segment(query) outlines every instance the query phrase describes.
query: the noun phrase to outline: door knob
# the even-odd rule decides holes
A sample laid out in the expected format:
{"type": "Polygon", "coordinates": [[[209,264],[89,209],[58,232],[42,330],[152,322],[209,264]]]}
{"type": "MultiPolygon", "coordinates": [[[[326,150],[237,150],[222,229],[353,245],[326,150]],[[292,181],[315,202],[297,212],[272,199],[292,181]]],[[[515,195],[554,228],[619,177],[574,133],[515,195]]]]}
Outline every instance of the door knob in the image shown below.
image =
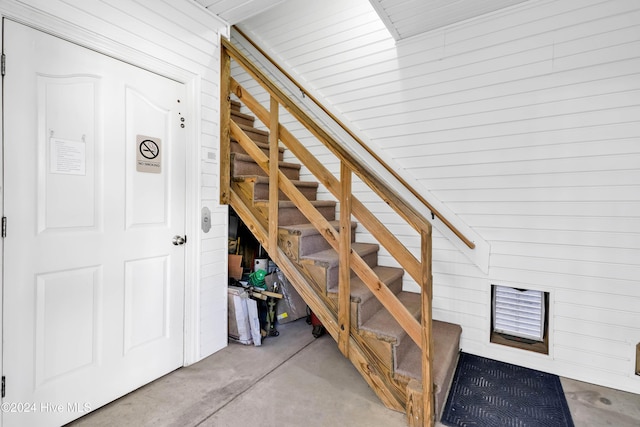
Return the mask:
{"type": "Polygon", "coordinates": [[[179,245],[183,245],[185,244],[187,240],[186,236],[175,235],[173,238],[172,243],[177,246],[179,245]]]}

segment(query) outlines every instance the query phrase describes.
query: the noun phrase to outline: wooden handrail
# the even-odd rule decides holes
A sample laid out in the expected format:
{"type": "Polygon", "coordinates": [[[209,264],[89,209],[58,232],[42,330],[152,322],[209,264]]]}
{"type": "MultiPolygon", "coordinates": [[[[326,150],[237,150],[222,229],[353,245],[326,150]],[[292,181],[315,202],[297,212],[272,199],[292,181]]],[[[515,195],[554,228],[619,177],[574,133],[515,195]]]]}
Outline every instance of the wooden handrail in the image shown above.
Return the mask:
{"type": "Polygon", "coordinates": [[[459,230],[443,215],[434,207],[416,190],[394,169],[392,168],[366,144],[348,127],[337,117],[331,112],[316,98],[311,94],[292,76],[275,61],[237,26],[232,27],[263,56],[300,90],[303,95],[312,101],[333,121],[337,124],[373,158],[389,173],[396,179],[437,218],[444,224],[467,246],[471,249],[475,249],[475,243],[469,239],[459,230]]]}
{"type": "Polygon", "coordinates": [[[339,158],[346,162],[352,171],[374,191],[384,201],[390,206],[410,225],[419,232],[430,227],[430,222],[412,206],[395,193],[384,180],[357,161],[353,155],[349,152],[327,132],[314,122],[311,117],[299,107],[278,87],[268,79],[264,77],[259,69],[241,52],[226,39],[222,39],[222,44],[226,52],[235,60],[261,85],[302,124],[317,138],[321,141],[339,158]]]}
{"type": "MultiPolygon", "coordinates": [[[[221,84],[222,94],[225,98],[221,108],[221,120],[228,120],[220,133],[227,142],[232,136],[260,168],[269,175],[268,234],[263,228],[259,241],[275,254],[275,259],[290,267],[278,243],[278,195],[281,190],[315,228],[321,233],[332,248],[337,251],[339,258],[338,306],[337,326],[334,317],[322,307],[322,315],[332,322],[329,329],[343,354],[350,359],[362,357],[361,349],[355,348],[352,354],[350,283],[351,270],[356,274],[422,351],[422,407],[424,411],[424,425],[433,426],[434,416],[432,373],[433,353],[432,324],[432,228],[430,223],[390,189],[378,176],[367,169],[314,121],[228,41],[222,40],[223,64],[221,71],[227,80],[221,84]],[[421,286],[421,323],[416,319],[368,264],[351,246],[351,214],[361,221],[366,217],[375,225],[364,224],[373,236],[380,241],[421,286]],[[315,208],[313,204],[279,168],[278,145],[279,140],[340,200],[340,222],[339,231],[315,208]],[[421,240],[419,261],[352,194],[352,177],[354,173],[400,215],[409,224],[418,231],[421,240]],[[337,156],[340,162],[340,177],[339,181],[294,137],[279,122],[279,106],[284,107],[319,140],[337,156]],[[230,120],[230,96],[233,92],[269,129],[269,156],[235,123],[230,120]],[[269,112],[247,92],[228,74],[230,57],[234,59],[271,95],[269,112]]],[[[228,180],[221,180],[221,196],[226,193],[226,198],[235,202],[246,215],[250,214],[232,189],[228,180]]],[[[222,171],[230,171],[229,165],[222,164],[222,171]]],[[[295,268],[290,271],[294,276],[299,275],[295,268]]],[[[362,375],[370,377],[368,368],[362,375]]],[[[220,152],[230,151],[228,147],[220,152]]]]}

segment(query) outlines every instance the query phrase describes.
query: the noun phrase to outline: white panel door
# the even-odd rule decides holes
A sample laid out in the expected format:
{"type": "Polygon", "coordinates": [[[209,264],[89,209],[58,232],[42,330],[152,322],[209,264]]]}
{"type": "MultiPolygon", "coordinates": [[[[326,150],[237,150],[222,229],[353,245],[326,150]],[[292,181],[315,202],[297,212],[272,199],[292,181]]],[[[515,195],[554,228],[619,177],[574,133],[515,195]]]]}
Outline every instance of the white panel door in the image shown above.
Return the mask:
{"type": "Polygon", "coordinates": [[[6,377],[6,395],[3,401],[3,426],[51,426],[63,424],[183,365],[184,246],[173,244],[174,236],[185,235],[185,137],[183,113],[185,85],[5,19],[4,46],[8,66],[4,82],[4,190],[7,233],[4,243],[4,288],[3,373],[6,377]]]}

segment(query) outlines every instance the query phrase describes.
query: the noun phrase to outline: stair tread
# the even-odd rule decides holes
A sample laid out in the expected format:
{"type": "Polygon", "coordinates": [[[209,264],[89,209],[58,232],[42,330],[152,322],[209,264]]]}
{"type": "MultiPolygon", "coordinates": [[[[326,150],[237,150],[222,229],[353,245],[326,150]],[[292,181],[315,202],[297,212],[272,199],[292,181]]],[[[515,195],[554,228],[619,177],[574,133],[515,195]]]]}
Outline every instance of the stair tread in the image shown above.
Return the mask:
{"type": "MultiPolygon", "coordinates": [[[[338,252],[331,248],[331,249],[324,250],[307,255],[301,258],[324,264],[328,267],[339,265],[339,257],[338,252]]],[[[351,246],[353,251],[362,256],[379,251],[379,245],[376,244],[353,242],[351,246]]]]}
{"type": "Polygon", "coordinates": [[[239,111],[235,110],[231,110],[231,116],[234,116],[249,120],[255,120],[255,117],[251,115],[242,113],[239,111]]]}
{"type": "MultiPolygon", "coordinates": [[[[281,226],[278,228],[286,230],[289,234],[296,235],[304,237],[319,234],[321,234],[314,225],[310,223],[304,224],[296,224],[284,226],[281,226]]],[[[328,221],[334,228],[334,229],[338,230],[340,225],[340,220],[328,221]]],[[[352,222],[350,227],[354,228],[357,226],[357,222],[352,222]]]]}
{"type": "Polygon", "coordinates": [[[269,132],[264,130],[258,129],[252,126],[242,124],[238,124],[238,125],[242,130],[246,132],[248,131],[265,136],[269,136],[269,132]]]}
{"type": "MultiPolygon", "coordinates": [[[[263,184],[267,184],[269,181],[269,177],[265,176],[253,175],[239,175],[232,178],[237,182],[244,182],[253,180],[257,183],[263,184]]],[[[290,180],[295,186],[300,187],[308,187],[317,188],[319,184],[315,181],[290,180]]]]}
{"type": "MultiPolygon", "coordinates": [[[[230,156],[234,156],[236,160],[241,161],[250,162],[254,162],[255,164],[255,161],[250,155],[242,153],[233,152],[230,156]]],[[[279,166],[283,167],[287,167],[293,169],[300,169],[301,167],[300,163],[295,163],[280,161],[279,166]]]]}
{"type": "MultiPolygon", "coordinates": [[[[336,202],[327,200],[312,200],[314,201],[309,201],[313,206],[317,208],[330,206],[335,206],[336,202]]],[[[287,200],[280,200],[278,205],[280,209],[297,208],[294,202],[287,200]]],[[[268,205],[269,201],[267,200],[256,200],[253,205],[268,205]]]]}
{"type": "MultiPolygon", "coordinates": [[[[351,300],[355,302],[362,302],[375,297],[368,287],[357,275],[351,278],[350,286],[351,294],[351,300]]],[[[373,269],[383,283],[388,284],[402,277],[404,273],[404,270],[399,268],[383,266],[375,266],[373,269]]],[[[332,293],[338,293],[338,285],[328,287],[327,292],[332,293]]]]}
{"type": "MultiPolygon", "coordinates": [[[[269,143],[262,142],[258,141],[253,141],[259,148],[264,149],[269,149],[270,146],[269,143]]],[[[278,149],[280,153],[284,153],[285,149],[284,147],[280,146],[278,146],[278,149]]],[[[233,137],[230,138],[232,142],[239,143],[237,139],[233,137]]]]}
{"type": "MultiPolygon", "coordinates": [[[[385,341],[393,343],[398,343],[407,334],[400,325],[385,308],[380,310],[361,326],[361,330],[374,334],[378,338],[385,341]]],[[[419,318],[421,310],[421,295],[416,293],[411,292],[401,291],[397,296],[400,301],[417,320],[419,318]]]]}
{"type": "MultiPolygon", "coordinates": [[[[447,322],[432,320],[433,350],[433,376],[434,382],[440,387],[444,387],[443,382],[451,363],[455,363],[455,359],[459,351],[459,341],[462,329],[459,325],[447,322]]],[[[412,378],[421,379],[422,375],[421,368],[422,351],[415,345],[407,351],[405,356],[399,361],[396,369],[396,373],[412,378]]]]}

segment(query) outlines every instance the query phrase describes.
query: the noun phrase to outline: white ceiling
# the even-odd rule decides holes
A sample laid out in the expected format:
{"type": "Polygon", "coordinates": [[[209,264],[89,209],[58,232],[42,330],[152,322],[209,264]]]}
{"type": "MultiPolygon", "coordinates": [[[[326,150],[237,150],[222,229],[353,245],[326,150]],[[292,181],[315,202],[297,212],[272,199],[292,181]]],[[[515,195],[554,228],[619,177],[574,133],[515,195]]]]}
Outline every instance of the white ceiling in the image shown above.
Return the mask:
{"type": "Polygon", "coordinates": [[[213,13],[232,25],[236,24],[245,19],[247,19],[264,11],[283,2],[285,0],[194,0],[203,6],[213,13]]]}
{"type": "MultiPolygon", "coordinates": [[[[394,38],[399,40],[489,13],[530,0],[368,0],[372,5],[394,38]]],[[[286,0],[194,0],[230,24],[233,25],[267,10],[285,1],[286,0]]]]}
{"type": "Polygon", "coordinates": [[[395,39],[399,40],[476,17],[529,0],[369,0],[395,39]]]}

